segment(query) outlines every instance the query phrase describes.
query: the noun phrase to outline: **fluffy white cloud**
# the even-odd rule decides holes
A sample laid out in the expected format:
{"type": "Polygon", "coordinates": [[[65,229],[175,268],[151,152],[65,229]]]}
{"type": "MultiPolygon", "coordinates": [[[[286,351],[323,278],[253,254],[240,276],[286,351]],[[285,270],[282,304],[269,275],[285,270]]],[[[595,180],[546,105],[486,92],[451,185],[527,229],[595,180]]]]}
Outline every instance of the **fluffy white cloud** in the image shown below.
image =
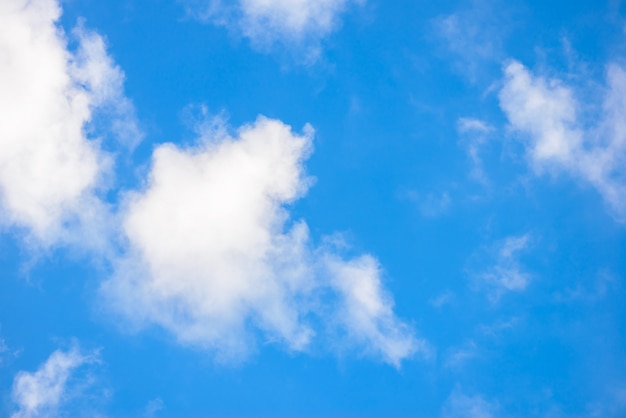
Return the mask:
{"type": "Polygon", "coordinates": [[[607,72],[607,86],[602,106],[593,107],[593,101],[584,106],[590,110],[590,115],[581,115],[581,107],[572,89],[559,80],[534,75],[521,63],[514,61],[506,65],[504,84],[499,94],[500,104],[506,114],[513,129],[523,134],[530,162],[537,173],[549,172],[554,173],[564,171],[592,185],[602,196],[616,218],[622,221],[626,220],[626,123],[623,117],[626,111],[626,72],[618,65],[609,65],[607,72]]]}
{"type": "Polygon", "coordinates": [[[123,75],[107,55],[102,37],[79,26],[71,37],[79,44],[75,52],[69,52],[67,37],[57,25],[61,10],[56,0],[5,0],[0,3],[0,110],[3,119],[0,125],[0,198],[5,223],[25,229],[32,238],[46,246],[65,238],[70,224],[96,223],[92,220],[101,212],[94,194],[110,161],[100,149],[98,141],[87,139],[87,133],[96,109],[105,109],[113,114],[114,131],[126,141],[136,141],[138,133],[132,114],[132,106],[122,93],[123,75]]]}
{"type": "Polygon", "coordinates": [[[12,393],[12,398],[18,409],[11,418],[31,418],[56,416],[59,409],[68,398],[68,383],[76,369],[86,364],[97,361],[97,356],[93,354],[86,355],[81,353],[76,347],[66,352],[58,350],[53,353],[43,365],[34,373],[22,371],[15,376],[12,393]]]}
{"type": "Polygon", "coordinates": [[[327,319],[321,294],[330,290],[339,299],[340,313],[334,311],[335,321],[357,345],[395,365],[415,351],[419,346],[410,329],[393,316],[391,299],[383,291],[376,261],[369,256],[347,261],[330,255],[327,250],[311,248],[306,223],[290,221],[285,206],[305,193],[310,183],[304,173],[303,162],[311,150],[313,129],[306,125],[303,135],[296,135],[282,122],[259,117],[255,123],[238,129],[238,138],[229,137],[223,129],[210,129],[203,134],[197,146],[184,150],[168,143],[155,149],[150,177],[144,190],[130,194],[127,199],[123,227],[128,245],[127,253],[115,263],[116,274],[103,286],[104,294],[117,311],[140,324],[156,324],[172,332],[180,342],[209,349],[226,359],[240,359],[254,346],[255,334],[261,333],[266,340],[278,342],[293,350],[304,350],[315,335],[313,324],[327,319]]]}
{"type": "Polygon", "coordinates": [[[314,45],[322,38],[330,33],[338,26],[341,13],[352,3],[362,3],[364,0],[241,0],[227,3],[221,0],[202,0],[194,2],[194,13],[204,19],[229,26],[233,26],[257,46],[266,46],[275,42],[286,44],[301,44],[310,42],[314,45]]]}

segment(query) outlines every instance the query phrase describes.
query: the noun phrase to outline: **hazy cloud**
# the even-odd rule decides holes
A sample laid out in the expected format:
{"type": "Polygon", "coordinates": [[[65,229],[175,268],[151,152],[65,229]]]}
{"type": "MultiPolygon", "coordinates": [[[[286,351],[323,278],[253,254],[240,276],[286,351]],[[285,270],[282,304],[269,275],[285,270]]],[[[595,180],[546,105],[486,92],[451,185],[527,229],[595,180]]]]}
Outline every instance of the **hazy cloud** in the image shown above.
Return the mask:
{"type": "Polygon", "coordinates": [[[489,180],[484,170],[483,164],[483,160],[481,156],[481,150],[487,142],[488,135],[494,131],[493,127],[485,122],[474,118],[460,118],[457,123],[457,128],[459,133],[463,139],[463,144],[466,148],[467,154],[472,166],[470,173],[471,178],[484,185],[489,185],[489,180]]]}
{"type": "Polygon", "coordinates": [[[455,369],[461,367],[467,363],[468,361],[477,357],[480,355],[478,347],[474,341],[469,341],[461,347],[458,347],[451,350],[450,351],[445,362],[446,367],[455,369]]]}
{"type": "Polygon", "coordinates": [[[507,8],[504,4],[494,2],[490,0],[473,0],[468,7],[457,10],[453,13],[436,18],[433,22],[433,29],[437,37],[443,41],[445,49],[451,54],[451,61],[456,71],[471,82],[475,82],[487,75],[489,66],[497,65],[503,54],[503,41],[506,37],[508,29],[513,26],[507,8]]]}
{"type": "Polygon", "coordinates": [[[504,294],[508,292],[521,292],[525,290],[530,282],[531,278],[530,274],[524,270],[519,260],[519,254],[526,250],[530,243],[530,235],[526,234],[521,236],[511,236],[499,242],[491,248],[488,252],[487,258],[492,260],[493,265],[482,272],[475,275],[480,287],[485,287],[488,292],[489,299],[495,302],[504,294]]]}
{"type": "Polygon", "coordinates": [[[480,395],[470,396],[461,392],[460,390],[455,389],[448,399],[444,407],[442,415],[445,418],[492,418],[498,416],[498,409],[497,404],[494,404],[487,401],[480,395]]]}

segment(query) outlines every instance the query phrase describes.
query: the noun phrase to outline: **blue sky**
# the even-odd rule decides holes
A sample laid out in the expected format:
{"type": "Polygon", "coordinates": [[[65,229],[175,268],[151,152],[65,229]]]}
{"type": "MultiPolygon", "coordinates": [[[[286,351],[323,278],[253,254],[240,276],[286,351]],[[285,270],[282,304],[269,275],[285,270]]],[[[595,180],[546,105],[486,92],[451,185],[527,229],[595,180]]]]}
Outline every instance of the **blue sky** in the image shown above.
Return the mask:
{"type": "Polygon", "coordinates": [[[110,0],[3,0],[0,13],[0,417],[621,417],[626,415],[626,255],[626,6],[620,1],[497,1],[387,2],[372,0],[110,0]]]}

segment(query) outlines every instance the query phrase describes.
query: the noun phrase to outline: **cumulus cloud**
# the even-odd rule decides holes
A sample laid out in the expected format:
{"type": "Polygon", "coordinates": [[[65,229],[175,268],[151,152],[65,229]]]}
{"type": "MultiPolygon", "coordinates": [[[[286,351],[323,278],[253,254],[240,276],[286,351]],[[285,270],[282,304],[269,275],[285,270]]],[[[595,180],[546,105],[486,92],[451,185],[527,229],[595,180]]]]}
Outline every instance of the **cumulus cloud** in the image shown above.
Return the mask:
{"type": "Polygon", "coordinates": [[[79,25],[70,38],[78,45],[74,52],[70,51],[68,38],[57,24],[61,10],[56,0],[7,0],[0,3],[0,109],[3,119],[0,129],[0,199],[5,224],[22,228],[32,239],[45,246],[66,239],[72,225],[97,225],[94,219],[100,217],[102,210],[94,194],[111,162],[109,157],[102,152],[91,123],[97,111],[104,109],[112,115],[110,119],[115,135],[128,142],[136,142],[138,134],[132,111],[132,105],[122,94],[123,75],[106,53],[104,42],[100,36],[79,25]]]}
{"type": "Polygon", "coordinates": [[[330,291],[338,297],[341,314],[333,322],[360,346],[395,365],[416,351],[418,344],[411,330],[393,315],[391,298],[383,291],[377,263],[370,255],[346,261],[310,244],[308,226],[302,221],[291,222],[286,206],[304,194],[312,181],[304,173],[303,162],[311,151],[313,131],[308,125],[300,136],[279,121],[259,117],[255,123],[239,128],[236,139],[213,127],[205,131],[196,146],[184,149],[171,144],[162,145],[155,150],[150,175],[144,190],[130,193],[126,200],[123,227],[128,252],[115,262],[115,274],[101,289],[111,305],[138,325],[155,324],[171,331],[181,343],[208,349],[227,360],[242,358],[249,352],[258,336],[297,351],[305,350],[316,334],[315,324],[326,315],[321,307],[323,293],[330,291]]]}
{"type": "Polygon", "coordinates": [[[225,2],[221,0],[197,0],[190,3],[194,14],[205,20],[229,26],[234,26],[244,36],[250,39],[255,46],[265,47],[276,42],[287,44],[307,44],[315,47],[320,40],[336,29],[340,22],[340,16],[348,7],[352,3],[361,3],[365,0],[238,0],[234,2],[225,2]]]}
{"type": "Polygon", "coordinates": [[[17,407],[17,411],[13,413],[12,418],[31,418],[57,416],[59,410],[68,399],[70,395],[70,385],[73,373],[82,366],[97,361],[97,354],[83,354],[75,347],[67,351],[56,350],[39,369],[33,373],[22,371],[15,375],[12,392],[12,399],[17,407]]]}
{"type": "Polygon", "coordinates": [[[524,270],[519,260],[519,254],[528,248],[530,241],[530,235],[526,234],[521,236],[512,236],[507,238],[495,245],[491,252],[495,258],[495,264],[487,270],[477,275],[476,278],[480,281],[480,285],[487,288],[489,292],[489,299],[495,302],[504,294],[508,292],[521,292],[525,290],[530,282],[531,278],[530,274],[524,270]]]}
{"type": "Polygon", "coordinates": [[[587,183],[596,189],[617,219],[621,221],[626,220],[626,123],[623,116],[626,111],[626,71],[618,65],[609,65],[607,69],[607,85],[602,105],[586,104],[589,114],[582,114],[582,108],[573,89],[558,79],[544,77],[532,74],[525,66],[515,60],[504,66],[504,84],[499,94],[500,104],[508,119],[512,129],[521,134],[532,166],[537,174],[565,172],[587,183]]]}

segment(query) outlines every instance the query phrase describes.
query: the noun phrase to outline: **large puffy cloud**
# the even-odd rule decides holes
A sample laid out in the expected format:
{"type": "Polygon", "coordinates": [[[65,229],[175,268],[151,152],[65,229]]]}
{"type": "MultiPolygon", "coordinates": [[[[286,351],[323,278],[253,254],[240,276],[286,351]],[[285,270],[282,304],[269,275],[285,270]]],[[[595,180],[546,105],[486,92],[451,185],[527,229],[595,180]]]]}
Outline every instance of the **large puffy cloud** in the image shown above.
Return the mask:
{"type": "Polygon", "coordinates": [[[566,172],[592,185],[602,196],[616,218],[622,221],[626,220],[626,123],[623,117],[626,111],[626,73],[619,65],[609,65],[607,71],[607,86],[603,103],[594,107],[592,100],[585,107],[590,110],[590,114],[581,114],[581,107],[572,88],[557,79],[551,79],[535,75],[519,62],[513,61],[506,65],[504,84],[499,94],[500,104],[506,114],[513,129],[524,134],[524,142],[532,165],[536,172],[566,172]]]}
{"type": "Polygon", "coordinates": [[[221,0],[196,0],[191,3],[195,14],[204,19],[229,26],[233,26],[257,46],[266,46],[276,42],[287,44],[306,44],[314,46],[324,37],[334,30],[338,26],[341,13],[347,8],[350,3],[362,3],[364,0],[240,0],[227,4],[221,0]]]}
{"type": "Polygon", "coordinates": [[[56,0],[5,0],[0,3],[0,113],[2,120],[0,127],[0,196],[5,223],[25,229],[32,238],[46,246],[67,238],[70,224],[97,224],[94,219],[100,217],[102,209],[93,195],[111,161],[101,150],[98,141],[87,139],[88,131],[94,134],[91,124],[96,110],[101,109],[110,114],[114,133],[127,142],[135,142],[139,135],[134,121],[132,104],[122,95],[123,75],[107,55],[102,37],[79,26],[70,37],[78,43],[74,51],[70,53],[67,37],[57,25],[61,10],[56,0]]]}
{"type": "Polygon", "coordinates": [[[22,371],[15,376],[13,385],[12,398],[18,410],[13,414],[11,418],[32,418],[57,416],[60,409],[70,396],[70,382],[75,371],[82,366],[97,361],[97,355],[93,353],[83,354],[76,346],[67,351],[58,350],[52,353],[45,363],[34,373],[22,371]]]}
{"type": "Polygon", "coordinates": [[[240,128],[236,139],[218,129],[205,132],[196,147],[183,149],[167,143],[155,149],[151,172],[144,190],[132,193],[127,197],[123,228],[128,246],[127,251],[115,264],[115,274],[101,289],[115,309],[139,324],[156,324],[170,331],[183,343],[208,349],[229,360],[242,358],[253,346],[257,335],[297,351],[306,349],[316,334],[332,328],[361,350],[396,365],[422,347],[410,328],[394,317],[392,300],[383,290],[377,262],[370,255],[346,261],[326,248],[313,248],[304,221],[290,222],[286,206],[305,193],[310,183],[304,172],[303,161],[310,152],[313,132],[308,125],[301,136],[279,121],[259,117],[255,123],[240,128]]]}

